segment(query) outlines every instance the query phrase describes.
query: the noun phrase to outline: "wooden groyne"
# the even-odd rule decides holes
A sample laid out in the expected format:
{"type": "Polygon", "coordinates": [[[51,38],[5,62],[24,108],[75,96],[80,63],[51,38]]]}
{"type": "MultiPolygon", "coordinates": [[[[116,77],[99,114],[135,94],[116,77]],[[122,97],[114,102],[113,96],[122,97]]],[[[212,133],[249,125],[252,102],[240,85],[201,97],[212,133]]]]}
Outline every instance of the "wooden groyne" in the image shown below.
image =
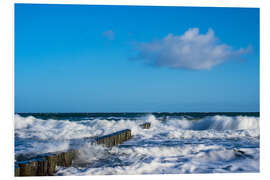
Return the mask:
{"type": "Polygon", "coordinates": [[[49,153],[37,156],[31,159],[27,159],[22,161],[19,161],[15,163],[15,176],[51,176],[55,172],[56,166],[70,167],[74,158],[75,158],[77,153],[78,153],[78,150],[71,150],[67,152],[51,153],[49,153]]]}
{"type": "MultiPolygon", "coordinates": [[[[69,167],[71,166],[73,161],[76,157],[79,152],[78,150],[70,150],[66,152],[47,153],[42,155],[32,156],[28,156],[28,158],[22,157],[18,157],[16,162],[15,164],[15,168],[14,170],[15,176],[51,176],[55,173],[56,169],[56,166],[69,167]]],[[[99,137],[91,137],[88,139],[93,139],[95,144],[102,144],[107,147],[111,147],[117,145],[118,145],[132,138],[131,131],[130,129],[126,129],[111,134],[99,137]]],[[[151,123],[145,123],[140,125],[143,129],[149,129],[151,125],[151,123]]]]}
{"type": "Polygon", "coordinates": [[[151,125],[151,123],[147,122],[148,123],[141,124],[140,127],[144,129],[149,129],[151,125]]]}
{"type": "MultiPolygon", "coordinates": [[[[71,166],[73,161],[78,153],[78,150],[71,150],[67,152],[49,153],[42,155],[35,156],[28,159],[26,158],[20,158],[15,164],[15,176],[50,176],[54,174],[56,170],[56,166],[69,167],[71,166]]],[[[132,137],[130,129],[126,129],[121,131],[120,131],[107,135],[99,137],[94,138],[96,144],[103,144],[107,147],[111,147],[122,143],[126,141],[132,137]]]]}
{"type": "Polygon", "coordinates": [[[96,143],[99,144],[103,144],[107,147],[111,147],[122,143],[125,141],[126,141],[132,137],[131,134],[131,130],[129,129],[124,129],[126,130],[119,131],[109,135],[107,135],[100,137],[96,138],[96,143]]]}

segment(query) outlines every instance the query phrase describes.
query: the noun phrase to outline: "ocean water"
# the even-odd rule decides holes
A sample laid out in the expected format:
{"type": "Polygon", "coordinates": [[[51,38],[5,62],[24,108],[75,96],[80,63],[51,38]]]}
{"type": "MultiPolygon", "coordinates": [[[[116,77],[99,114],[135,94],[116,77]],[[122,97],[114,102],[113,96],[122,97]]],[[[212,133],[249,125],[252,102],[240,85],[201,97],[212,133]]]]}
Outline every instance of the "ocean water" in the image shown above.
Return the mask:
{"type": "Polygon", "coordinates": [[[54,175],[105,175],[128,174],[171,174],[194,173],[228,173],[259,172],[260,146],[259,113],[64,113],[54,113],[42,114],[15,114],[15,157],[46,153],[48,152],[65,151],[69,149],[79,149],[79,154],[71,167],[57,167],[57,171],[54,175]],[[133,137],[129,140],[118,146],[111,148],[107,148],[101,145],[93,145],[88,137],[92,137],[106,135],[124,129],[131,129],[133,137]],[[139,125],[146,122],[152,123],[150,129],[142,129],[139,125]]]}

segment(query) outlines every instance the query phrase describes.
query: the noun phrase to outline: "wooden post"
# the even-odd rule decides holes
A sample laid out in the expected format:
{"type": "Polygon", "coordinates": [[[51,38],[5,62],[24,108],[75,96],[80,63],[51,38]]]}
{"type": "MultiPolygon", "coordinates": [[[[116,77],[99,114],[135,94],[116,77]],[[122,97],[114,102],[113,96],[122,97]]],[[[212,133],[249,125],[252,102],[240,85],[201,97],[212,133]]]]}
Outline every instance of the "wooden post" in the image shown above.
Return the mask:
{"type": "Polygon", "coordinates": [[[15,170],[14,168],[15,172],[15,176],[20,176],[20,168],[16,163],[15,165],[15,170]]]}
{"type": "Polygon", "coordinates": [[[52,155],[47,157],[46,158],[47,162],[48,160],[47,174],[51,176],[55,172],[57,161],[57,155],[52,155]]]}
{"type": "Polygon", "coordinates": [[[31,176],[31,167],[30,163],[26,162],[21,162],[23,163],[19,163],[18,165],[20,169],[20,176],[31,176]]]}
{"type": "Polygon", "coordinates": [[[47,171],[48,167],[48,161],[44,159],[39,159],[38,161],[38,165],[37,176],[47,176],[48,175],[47,171]]]}

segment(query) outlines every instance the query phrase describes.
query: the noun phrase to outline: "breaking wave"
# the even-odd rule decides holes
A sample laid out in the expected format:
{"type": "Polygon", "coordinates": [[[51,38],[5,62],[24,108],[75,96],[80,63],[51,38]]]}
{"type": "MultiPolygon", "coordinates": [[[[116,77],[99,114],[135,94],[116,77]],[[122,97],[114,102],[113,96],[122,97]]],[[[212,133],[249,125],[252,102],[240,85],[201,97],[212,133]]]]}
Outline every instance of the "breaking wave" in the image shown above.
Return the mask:
{"type": "Polygon", "coordinates": [[[107,134],[128,128],[132,130],[132,135],[141,135],[147,137],[162,133],[172,134],[170,132],[179,133],[183,133],[188,131],[195,133],[203,133],[202,131],[212,132],[218,134],[224,133],[225,130],[228,133],[233,132],[237,132],[236,135],[240,132],[244,132],[243,130],[248,130],[245,132],[250,132],[253,131],[258,133],[259,129],[259,117],[238,116],[234,117],[224,116],[218,116],[220,115],[206,117],[198,120],[188,120],[183,117],[180,119],[170,118],[165,121],[160,120],[151,115],[139,118],[136,120],[112,120],[100,119],[75,121],[61,120],[52,120],[54,119],[45,120],[39,119],[32,116],[26,117],[22,117],[18,115],[15,115],[15,132],[17,137],[26,138],[51,139],[78,139],[80,138],[98,136],[107,134]],[[141,130],[139,125],[145,122],[151,122],[151,128],[146,132],[141,130]]]}
{"type": "Polygon", "coordinates": [[[168,117],[165,121],[150,114],[146,116],[130,119],[118,119],[111,117],[106,119],[101,117],[95,118],[84,118],[77,121],[48,119],[48,121],[31,116],[25,117],[15,114],[15,154],[19,156],[21,154],[54,152],[59,151],[64,151],[73,148],[79,149],[78,157],[74,161],[74,166],[67,168],[59,168],[56,175],[82,175],[105,174],[162,174],[197,173],[230,172],[259,172],[259,118],[248,116],[228,116],[222,115],[208,116],[198,119],[187,117],[168,117]],[[122,145],[114,147],[109,149],[99,145],[94,145],[89,141],[89,137],[99,136],[109,134],[124,129],[131,129],[133,138],[122,145]],[[151,122],[151,129],[142,129],[139,125],[146,122],[151,122]]]}

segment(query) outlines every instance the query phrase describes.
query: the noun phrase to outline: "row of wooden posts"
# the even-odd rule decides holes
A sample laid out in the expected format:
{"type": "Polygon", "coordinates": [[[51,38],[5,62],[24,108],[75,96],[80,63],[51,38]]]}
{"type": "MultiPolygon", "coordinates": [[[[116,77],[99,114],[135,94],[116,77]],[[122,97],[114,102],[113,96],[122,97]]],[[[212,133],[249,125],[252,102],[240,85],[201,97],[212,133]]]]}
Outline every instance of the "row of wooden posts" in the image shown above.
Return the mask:
{"type": "MultiPolygon", "coordinates": [[[[42,155],[36,157],[29,160],[15,162],[15,176],[51,176],[55,173],[56,167],[56,166],[69,167],[72,165],[72,161],[75,159],[77,154],[78,154],[78,150],[70,150],[66,152],[53,153],[49,153],[42,155]]],[[[95,138],[96,145],[97,144],[103,144],[107,147],[111,147],[122,143],[128,140],[132,137],[130,129],[127,129],[120,131],[107,135],[100,137],[95,138]]],[[[149,129],[150,127],[150,123],[145,123],[140,125],[143,129],[149,129]]]]}
{"type": "Polygon", "coordinates": [[[53,153],[49,153],[42,156],[38,156],[30,160],[23,161],[19,161],[19,162],[15,164],[15,176],[48,176],[53,175],[54,171],[55,173],[56,166],[70,167],[72,163],[72,161],[75,157],[78,151],[79,150],[71,150],[67,152],[53,153]]]}

